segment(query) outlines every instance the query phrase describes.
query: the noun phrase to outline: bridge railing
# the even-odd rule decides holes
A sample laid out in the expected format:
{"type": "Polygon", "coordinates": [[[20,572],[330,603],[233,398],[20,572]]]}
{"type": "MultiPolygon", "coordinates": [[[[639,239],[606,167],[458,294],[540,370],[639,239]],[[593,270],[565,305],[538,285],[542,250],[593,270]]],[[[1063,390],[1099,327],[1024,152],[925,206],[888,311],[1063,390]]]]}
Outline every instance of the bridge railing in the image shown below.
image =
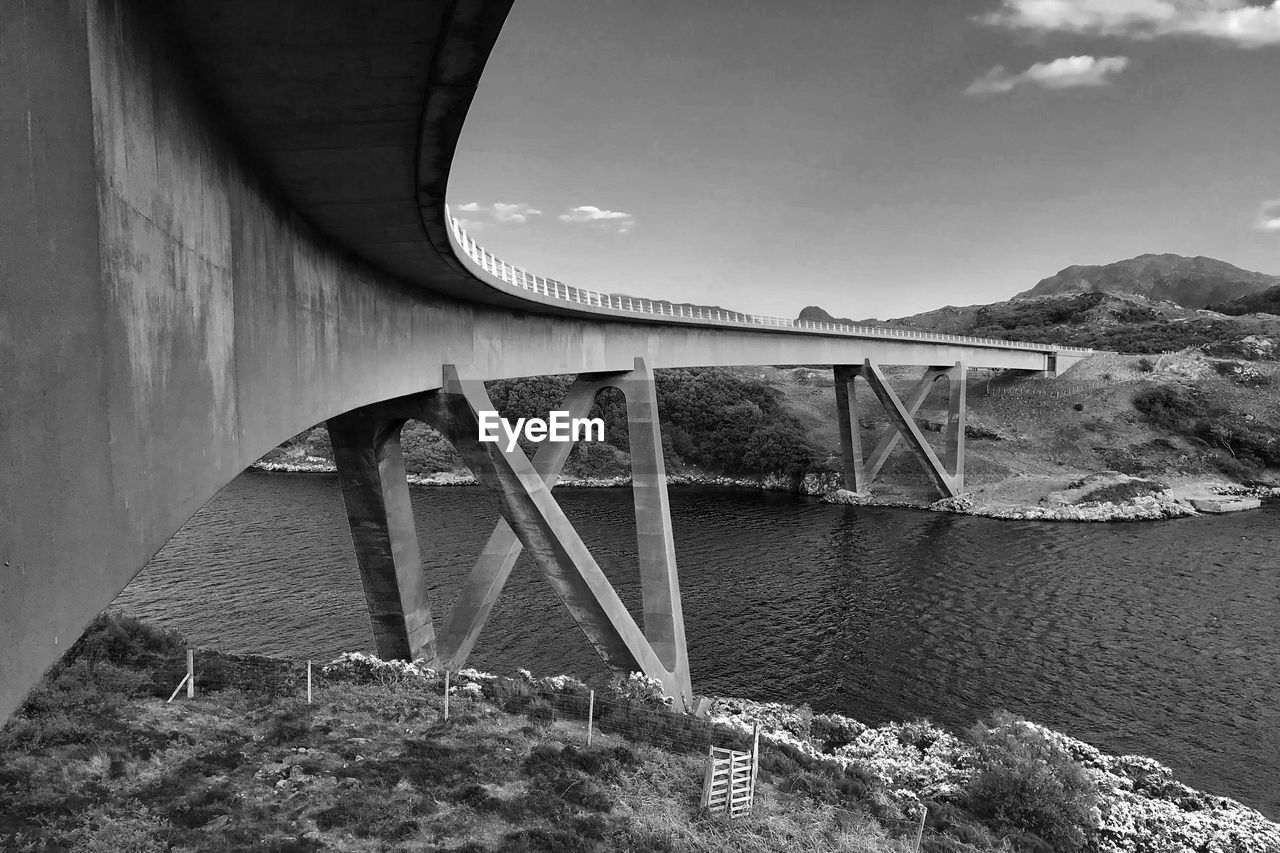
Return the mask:
{"type": "Polygon", "coordinates": [[[485,272],[507,284],[541,296],[574,304],[659,317],[674,317],[718,323],[768,327],[875,338],[897,338],[914,341],[949,343],[1026,350],[1091,353],[1092,349],[1064,347],[1055,344],[1014,341],[913,330],[894,327],[857,325],[784,318],[730,311],[721,308],[614,294],[568,285],[558,280],[536,275],[502,260],[477,243],[463,228],[459,220],[446,211],[447,222],[455,242],[465,255],[485,272]]]}

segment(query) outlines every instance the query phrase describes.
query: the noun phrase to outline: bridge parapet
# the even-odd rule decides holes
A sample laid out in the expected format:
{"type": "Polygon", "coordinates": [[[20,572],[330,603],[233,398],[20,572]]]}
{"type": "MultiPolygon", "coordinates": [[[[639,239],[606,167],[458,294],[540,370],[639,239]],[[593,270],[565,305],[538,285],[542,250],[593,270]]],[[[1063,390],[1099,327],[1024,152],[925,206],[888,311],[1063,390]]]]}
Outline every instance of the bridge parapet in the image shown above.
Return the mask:
{"type": "Polygon", "coordinates": [[[538,275],[500,259],[475,241],[463,228],[460,221],[446,209],[446,216],[455,253],[475,266],[470,271],[484,284],[541,301],[550,300],[592,313],[642,315],[668,322],[693,322],[698,324],[754,327],[855,337],[949,343],[1046,352],[1068,357],[1071,364],[1092,353],[1092,349],[1065,348],[1053,343],[1041,343],[946,334],[884,326],[866,326],[785,318],[731,311],[722,308],[615,294],[573,286],[552,278],[538,275]]]}

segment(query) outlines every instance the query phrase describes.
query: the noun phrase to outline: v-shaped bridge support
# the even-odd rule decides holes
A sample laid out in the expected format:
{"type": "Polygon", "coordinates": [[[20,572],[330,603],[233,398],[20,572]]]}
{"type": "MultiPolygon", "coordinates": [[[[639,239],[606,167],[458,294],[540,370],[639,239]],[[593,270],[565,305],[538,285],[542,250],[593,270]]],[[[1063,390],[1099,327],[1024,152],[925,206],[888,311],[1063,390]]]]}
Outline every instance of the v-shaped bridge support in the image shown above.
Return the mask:
{"type": "Polygon", "coordinates": [[[841,433],[846,489],[863,492],[877,478],[889,456],[902,438],[906,438],[908,445],[924,468],[932,483],[942,497],[958,496],[964,488],[964,455],[966,408],[966,367],[961,361],[950,367],[929,367],[903,403],[889,385],[879,367],[868,358],[861,366],[839,365],[834,367],[837,408],[841,433]],[[913,420],[935,383],[944,379],[949,380],[949,417],[944,431],[946,443],[945,466],[913,420]],[[870,455],[864,459],[859,428],[859,414],[854,382],[860,377],[865,379],[889,417],[890,425],[870,455]]]}
{"type": "Polygon", "coordinates": [[[660,681],[678,709],[690,702],[691,687],[653,378],[641,358],[631,372],[581,375],[571,387],[564,407],[572,417],[585,417],[600,389],[612,386],[622,390],[627,406],[644,618],[641,630],[550,493],[573,445],[545,441],[531,462],[522,450],[479,440],[479,412],[494,410],[481,380],[460,378],[452,366],[445,366],[443,389],[373,405],[330,420],[329,425],[379,654],[385,657],[424,658],[436,666],[460,667],[465,662],[522,549],[527,551],[601,657],[616,670],[642,672],[660,681]],[[437,638],[434,631],[399,446],[399,430],[409,418],[424,420],[449,438],[483,486],[497,497],[501,516],[437,638]]]}

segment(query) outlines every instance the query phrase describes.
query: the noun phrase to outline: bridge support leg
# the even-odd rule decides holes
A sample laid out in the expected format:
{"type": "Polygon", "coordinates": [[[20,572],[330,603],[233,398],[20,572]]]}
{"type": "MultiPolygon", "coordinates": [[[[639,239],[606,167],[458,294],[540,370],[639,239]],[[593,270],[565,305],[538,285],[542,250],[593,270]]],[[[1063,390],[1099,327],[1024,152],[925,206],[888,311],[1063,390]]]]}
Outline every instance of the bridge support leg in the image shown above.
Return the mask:
{"type": "Polygon", "coordinates": [[[371,619],[376,647],[380,657],[405,659],[436,658],[436,643],[400,443],[400,431],[406,419],[375,405],[330,419],[327,423],[333,447],[358,565],[371,619]]]}
{"type": "Polygon", "coordinates": [[[465,662],[522,549],[526,549],[601,657],[615,670],[641,672],[659,681],[677,709],[685,709],[692,694],[653,377],[639,358],[634,370],[625,373],[583,375],[572,385],[564,407],[572,417],[585,417],[603,387],[618,387],[626,398],[633,465],[633,487],[644,614],[642,631],[550,493],[573,444],[544,442],[532,462],[518,446],[507,451],[501,443],[479,442],[478,412],[495,410],[481,381],[460,379],[452,366],[445,366],[443,389],[371,405],[328,421],[380,656],[425,658],[434,666],[460,667],[465,662]],[[427,422],[448,437],[482,485],[497,497],[502,515],[446,620],[438,642],[434,636],[399,443],[400,428],[410,417],[427,422]]]}
{"type": "MultiPolygon", "coordinates": [[[[678,579],[654,381],[644,361],[637,358],[635,370],[626,373],[581,375],[570,389],[563,408],[572,417],[586,417],[600,389],[617,386],[626,399],[632,463],[632,485],[644,612],[644,634],[670,677],[673,696],[692,695],[678,579]]],[[[498,523],[441,630],[439,649],[442,662],[449,667],[463,666],[523,546],[504,517],[498,523]]],[[[533,459],[533,467],[548,489],[553,488],[572,444],[544,442],[533,459]]]]}
{"type": "Polygon", "coordinates": [[[935,488],[942,497],[951,497],[962,493],[964,484],[964,452],[966,409],[966,368],[960,361],[951,367],[929,367],[904,404],[891,388],[877,365],[868,359],[862,366],[834,366],[837,407],[840,420],[846,484],[853,483],[851,490],[864,490],[875,480],[900,439],[905,436],[912,451],[920,461],[935,488]],[[946,429],[945,466],[925,439],[913,419],[936,382],[945,378],[949,380],[949,414],[946,429]],[[889,416],[890,427],[869,456],[863,460],[858,428],[855,381],[858,377],[864,378],[889,416]]]}
{"type": "MultiPolygon", "coordinates": [[[[492,608],[498,599],[523,546],[505,518],[500,518],[447,617],[440,632],[438,646],[441,665],[455,669],[463,666],[474,646],[492,608]]],[[[607,385],[607,374],[580,375],[569,390],[562,408],[571,418],[584,417],[589,413],[598,391],[607,385]]],[[[540,444],[533,461],[533,468],[548,489],[553,488],[572,448],[572,442],[548,442],[540,444]]]]}
{"type": "Polygon", "coordinates": [[[504,520],[518,541],[510,545],[500,524],[466,585],[464,609],[449,618],[444,656],[454,665],[464,659],[500,589],[520,548],[527,549],[576,622],[607,664],[620,671],[639,671],[659,681],[677,709],[685,708],[691,696],[688,662],[652,377],[640,359],[634,371],[614,377],[588,377],[576,384],[569,405],[589,410],[595,391],[609,384],[620,388],[627,400],[633,460],[633,490],[636,509],[645,627],[641,630],[549,491],[563,459],[554,464],[549,450],[541,470],[518,449],[478,440],[478,412],[494,410],[481,381],[460,379],[452,367],[446,365],[444,387],[423,417],[448,436],[482,484],[497,496],[504,520]]]}
{"type": "Polygon", "coordinates": [[[845,488],[851,491],[860,492],[866,490],[874,479],[874,474],[868,478],[864,460],[860,432],[860,418],[857,403],[855,383],[858,373],[858,369],[846,366],[834,366],[836,403],[841,439],[845,488]]]}

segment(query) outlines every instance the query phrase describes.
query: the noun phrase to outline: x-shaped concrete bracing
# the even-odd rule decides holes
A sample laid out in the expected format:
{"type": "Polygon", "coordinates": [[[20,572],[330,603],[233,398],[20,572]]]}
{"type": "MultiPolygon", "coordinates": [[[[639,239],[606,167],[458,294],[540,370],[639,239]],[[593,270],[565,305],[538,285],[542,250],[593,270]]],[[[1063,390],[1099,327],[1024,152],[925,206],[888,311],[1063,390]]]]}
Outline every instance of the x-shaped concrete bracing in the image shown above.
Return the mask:
{"type": "Polygon", "coordinates": [[[861,365],[834,365],[836,399],[841,435],[846,487],[854,491],[864,491],[874,481],[901,438],[906,437],[908,444],[942,497],[957,496],[963,491],[966,406],[966,367],[960,361],[950,367],[929,367],[903,403],[889,385],[878,365],[868,359],[861,365]],[[946,441],[945,466],[913,420],[935,383],[948,378],[949,416],[944,432],[946,441]],[[859,414],[854,382],[860,377],[865,379],[889,417],[889,429],[881,438],[869,457],[864,458],[859,429],[859,414]]]}
{"type": "Polygon", "coordinates": [[[642,631],[550,493],[573,445],[568,442],[543,442],[532,463],[521,449],[478,440],[478,412],[494,410],[481,380],[460,378],[452,365],[445,365],[443,389],[373,405],[330,420],[329,425],[379,654],[385,657],[423,658],[435,666],[460,667],[465,662],[520,553],[526,548],[581,629],[609,666],[622,671],[640,671],[660,681],[678,709],[685,706],[692,695],[653,378],[641,358],[631,372],[580,375],[563,404],[570,417],[586,417],[599,390],[612,386],[622,390],[627,407],[644,619],[642,631]],[[449,438],[482,485],[498,498],[501,516],[438,636],[434,632],[399,444],[399,430],[410,417],[429,423],[449,438]]]}

